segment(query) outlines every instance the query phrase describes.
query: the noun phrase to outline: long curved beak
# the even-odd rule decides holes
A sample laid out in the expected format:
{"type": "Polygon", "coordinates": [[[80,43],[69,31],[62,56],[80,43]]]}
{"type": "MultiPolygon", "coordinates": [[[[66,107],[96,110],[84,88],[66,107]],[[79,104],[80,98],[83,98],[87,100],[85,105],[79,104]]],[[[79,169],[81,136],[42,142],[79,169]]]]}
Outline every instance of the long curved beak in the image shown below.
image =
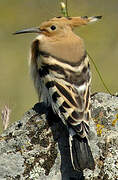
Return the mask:
{"type": "Polygon", "coordinates": [[[41,33],[41,32],[40,28],[37,28],[33,27],[35,28],[30,28],[18,31],[17,30],[14,34],[13,32],[13,35],[19,34],[30,33],[41,33]]]}

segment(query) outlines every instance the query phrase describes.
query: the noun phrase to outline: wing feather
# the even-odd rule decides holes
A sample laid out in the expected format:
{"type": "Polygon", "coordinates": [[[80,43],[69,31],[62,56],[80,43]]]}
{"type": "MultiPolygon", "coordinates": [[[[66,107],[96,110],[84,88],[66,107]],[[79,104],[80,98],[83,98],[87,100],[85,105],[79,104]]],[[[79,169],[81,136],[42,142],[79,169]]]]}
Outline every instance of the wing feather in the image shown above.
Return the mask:
{"type": "MultiPolygon", "coordinates": [[[[76,70],[74,73],[74,69],[70,71],[67,69],[63,69],[63,71],[62,72],[62,67],[60,63],[56,64],[56,68],[54,64],[52,65],[49,64],[48,67],[49,72],[44,77],[44,82],[49,91],[49,94],[52,100],[51,104],[53,109],[55,113],[57,113],[65,124],[72,127],[76,132],[78,134],[82,137],[84,137],[87,135],[89,128],[89,123],[90,113],[89,106],[90,96],[89,92],[90,78],[90,69],[88,60],[87,56],[84,61],[86,62],[85,65],[82,61],[82,67],[78,66],[80,67],[78,68],[82,70],[78,72],[76,66],[76,70]],[[63,77],[62,79],[62,75],[63,73],[63,77]]],[[[43,67],[47,68],[47,65],[43,67]]]]}

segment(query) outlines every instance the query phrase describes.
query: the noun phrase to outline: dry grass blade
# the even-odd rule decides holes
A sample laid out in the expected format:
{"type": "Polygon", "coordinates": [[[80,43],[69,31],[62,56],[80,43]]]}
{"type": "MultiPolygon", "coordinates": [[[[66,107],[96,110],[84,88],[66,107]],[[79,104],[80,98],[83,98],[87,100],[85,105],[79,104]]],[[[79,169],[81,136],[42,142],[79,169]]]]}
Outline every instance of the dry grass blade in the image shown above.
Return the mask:
{"type": "Polygon", "coordinates": [[[9,124],[10,118],[11,109],[6,105],[5,105],[1,112],[1,117],[4,131],[5,130],[6,130],[9,124]]]}

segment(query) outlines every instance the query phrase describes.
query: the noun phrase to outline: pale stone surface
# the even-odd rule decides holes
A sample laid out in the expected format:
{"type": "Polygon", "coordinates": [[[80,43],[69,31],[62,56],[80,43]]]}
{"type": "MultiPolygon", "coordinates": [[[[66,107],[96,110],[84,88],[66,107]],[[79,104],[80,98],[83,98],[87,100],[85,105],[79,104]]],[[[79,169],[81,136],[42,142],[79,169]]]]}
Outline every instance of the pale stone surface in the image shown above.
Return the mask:
{"type": "Polygon", "coordinates": [[[103,93],[98,93],[91,97],[92,101],[92,115],[93,119],[90,124],[90,141],[91,147],[96,164],[95,172],[88,170],[84,170],[83,174],[80,172],[74,171],[71,164],[70,159],[68,140],[68,133],[65,127],[58,118],[51,113],[47,115],[47,111],[45,107],[41,104],[40,105],[36,104],[34,110],[30,110],[26,113],[22,119],[16,122],[9,127],[0,137],[0,180],[83,180],[81,179],[90,180],[98,180],[102,179],[107,180],[118,180],[118,121],[116,121],[115,126],[112,126],[112,123],[118,113],[118,97],[103,93]],[[102,132],[99,130],[97,135],[96,124],[103,125],[102,132]],[[39,108],[43,115],[39,115],[37,111],[39,108]]]}

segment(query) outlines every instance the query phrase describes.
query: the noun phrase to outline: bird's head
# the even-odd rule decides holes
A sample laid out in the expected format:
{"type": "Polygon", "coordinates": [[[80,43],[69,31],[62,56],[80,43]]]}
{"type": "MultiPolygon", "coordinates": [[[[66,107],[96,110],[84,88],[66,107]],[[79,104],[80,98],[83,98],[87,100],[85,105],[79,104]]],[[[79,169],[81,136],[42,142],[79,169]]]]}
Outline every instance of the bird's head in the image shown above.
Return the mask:
{"type": "Polygon", "coordinates": [[[40,27],[25,29],[20,31],[16,31],[14,34],[32,33],[45,34],[43,35],[49,36],[53,36],[61,33],[68,32],[68,30],[72,30],[73,28],[83,26],[81,25],[86,25],[92,22],[94,22],[100,19],[101,19],[102,16],[96,16],[90,17],[84,16],[86,17],[67,17],[69,18],[63,17],[56,17],[47,21],[43,22],[40,26],[40,27]]]}
{"type": "Polygon", "coordinates": [[[64,58],[65,60],[69,60],[67,59],[78,61],[78,59],[81,59],[85,52],[85,49],[84,44],[82,39],[75,35],[72,31],[75,27],[79,27],[83,25],[86,25],[92,22],[94,22],[102,18],[101,17],[101,16],[88,17],[86,16],[84,17],[54,17],[54,18],[44,22],[40,25],[40,27],[26,29],[19,31],[15,32],[14,34],[34,33],[37,33],[38,35],[34,41],[32,42],[31,49],[31,55],[32,59],[36,60],[40,50],[40,52],[42,51],[47,52],[50,54],[52,54],[60,58],[64,58]],[[74,53],[74,57],[73,55],[74,53]]]}

